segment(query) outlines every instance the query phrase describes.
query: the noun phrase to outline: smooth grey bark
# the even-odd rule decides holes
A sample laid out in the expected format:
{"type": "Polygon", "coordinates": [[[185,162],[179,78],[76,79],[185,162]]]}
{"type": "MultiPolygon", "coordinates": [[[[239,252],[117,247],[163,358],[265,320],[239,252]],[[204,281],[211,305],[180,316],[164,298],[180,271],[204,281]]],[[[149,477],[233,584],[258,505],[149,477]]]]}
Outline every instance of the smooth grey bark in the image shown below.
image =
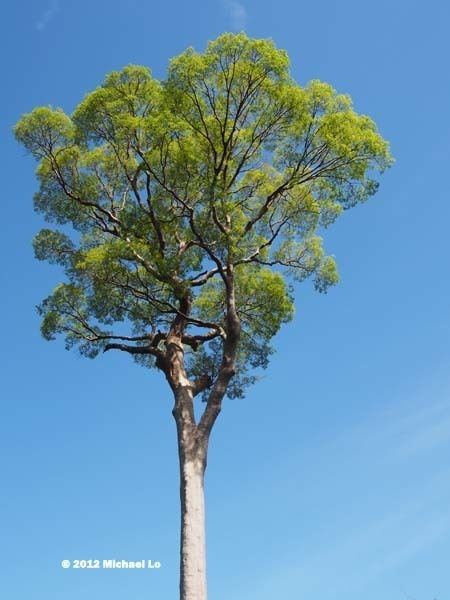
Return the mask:
{"type": "Polygon", "coordinates": [[[180,484],[181,518],[180,570],[180,600],[207,600],[206,569],[205,515],[204,484],[204,463],[201,459],[193,460],[180,459],[180,484]]]}
{"type": "Polygon", "coordinates": [[[175,393],[175,404],[173,412],[177,428],[180,481],[181,530],[180,537],[180,600],[207,600],[205,522],[204,476],[206,465],[206,445],[196,426],[193,413],[193,395],[190,386],[186,385],[178,388],[175,393]]]}

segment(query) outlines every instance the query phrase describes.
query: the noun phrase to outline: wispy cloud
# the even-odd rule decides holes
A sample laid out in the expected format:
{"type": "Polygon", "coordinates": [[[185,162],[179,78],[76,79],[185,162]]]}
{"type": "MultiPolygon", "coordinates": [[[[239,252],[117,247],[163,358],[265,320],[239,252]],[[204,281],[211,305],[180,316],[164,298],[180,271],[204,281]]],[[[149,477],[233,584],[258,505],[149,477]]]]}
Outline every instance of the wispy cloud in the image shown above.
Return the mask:
{"type": "Polygon", "coordinates": [[[342,439],[347,439],[356,446],[365,447],[367,451],[383,448],[382,457],[391,463],[396,460],[416,459],[419,454],[426,454],[441,447],[450,445],[450,393],[446,390],[441,399],[430,400],[427,393],[420,394],[418,400],[401,403],[396,407],[374,414],[368,422],[363,423],[352,431],[347,431],[342,435],[342,439]]]}
{"type": "Polygon", "coordinates": [[[423,558],[429,560],[450,534],[450,471],[448,465],[448,452],[450,448],[450,401],[449,384],[446,378],[413,390],[416,396],[409,394],[382,410],[378,407],[357,425],[350,425],[347,430],[302,450],[302,457],[294,456],[282,466],[277,466],[278,482],[272,473],[266,474],[272,486],[283,490],[291,500],[283,499],[284,505],[294,507],[301,512],[304,507],[314,506],[315,498],[333,494],[333,503],[317,500],[323,511],[315,527],[310,527],[305,516],[300,528],[293,522],[292,528],[308,539],[308,544],[298,543],[294,559],[291,549],[267,570],[256,595],[262,600],[278,595],[291,599],[294,588],[301,597],[320,597],[324,600],[347,596],[356,597],[381,582],[390,581],[392,586],[398,585],[404,571],[423,558]],[[301,463],[311,465],[300,472],[298,485],[294,482],[292,475],[301,463]],[[321,533],[324,529],[328,532],[325,538],[321,533]]]}
{"type": "Polygon", "coordinates": [[[35,23],[35,27],[40,33],[44,30],[59,10],[59,4],[58,0],[52,0],[50,4],[44,12],[40,16],[35,23]]]}
{"type": "MultiPolygon", "coordinates": [[[[419,555],[426,556],[433,546],[447,537],[450,530],[450,512],[443,506],[433,506],[433,498],[429,489],[430,496],[424,499],[422,507],[412,505],[400,507],[390,514],[380,518],[350,533],[347,538],[333,540],[327,548],[323,548],[310,558],[301,562],[282,573],[281,579],[289,579],[301,587],[303,596],[332,598],[338,596],[344,596],[350,592],[361,592],[382,579],[389,578],[394,571],[398,572],[419,555]]],[[[439,492],[447,492],[446,500],[448,500],[447,480],[450,473],[446,472],[439,487],[439,492]]]]}
{"type": "Polygon", "coordinates": [[[245,29],[247,21],[247,11],[244,5],[240,2],[236,0],[224,0],[224,6],[228,14],[230,20],[231,28],[236,31],[240,31],[245,29]]]}
{"type": "MultiPolygon", "coordinates": [[[[394,586],[401,578],[398,573],[411,561],[432,550],[433,546],[448,538],[450,530],[450,512],[449,508],[450,492],[448,485],[450,472],[446,468],[423,485],[422,493],[409,500],[406,493],[398,506],[393,506],[389,512],[374,515],[353,528],[338,527],[339,535],[330,527],[330,534],[325,544],[314,545],[306,552],[300,550],[294,560],[289,554],[273,564],[258,581],[256,589],[253,579],[252,589],[258,598],[265,600],[277,596],[286,598],[303,597],[333,599],[340,597],[357,597],[382,580],[390,580],[394,586]],[[293,596],[293,589],[299,595],[293,596]],[[397,571],[397,577],[391,576],[397,571]]],[[[245,594],[232,596],[238,599],[248,597],[249,592],[245,590],[245,594]]],[[[319,529],[328,525],[324,522],[317,524],[319,529]]]]}
{"type": "Polygon", "coordinates": [[[346,591],[362,589],[371,583],[402,567],[418,555],[428,550],[435,544],[447,536],[450,529],[450,512],[448,508],[449,491],[448,486],[449,471],[445,470],[425,485],[422,496],[409,501],[404,497],[402,504],[387,514],[376,516],[373,521],[351,531],[342,532],[342,538],[331,543],[325,548],[319,548],[308,558],[283,573],[283,577],[289,576],[304,587],[304,595],[328,591],[331,597],[334,593],[344,596],[346,591]],[[330,582],[331,589],[327,590],[327,586],[324,581],[330,582]],[[441,497],[440,502],[435,499],[436,493],[441,497]]]}

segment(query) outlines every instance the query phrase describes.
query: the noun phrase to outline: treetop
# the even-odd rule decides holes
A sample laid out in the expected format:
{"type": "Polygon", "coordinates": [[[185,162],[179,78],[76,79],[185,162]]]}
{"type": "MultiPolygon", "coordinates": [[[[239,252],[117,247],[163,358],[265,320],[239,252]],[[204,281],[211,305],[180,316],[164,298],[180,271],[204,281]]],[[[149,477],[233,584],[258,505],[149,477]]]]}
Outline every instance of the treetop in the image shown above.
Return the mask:
{"type": "Polygon", "coordinates": [[[181,338],[189,378],[208,377],[208,388],[217,376],[230,330],[230,315],[234,305],[240,324],[237,371],[227,393],[239,396],[253,377],[252,368],[267,365],[272,337],[293,314],[293,282],[310,278],[321,293],[339,280],[334,258],[326,255],[320,234],[345,210],[368,199],[377,189],[376,176],[392,163],[389,148],[370,117],[356,113],[348,95],[338,94],[330,85],[315,80],[302,87],[290,76],[288,55],[269,40],[250,39],[246,34],[224,34],[209,44],[203,53],[188,49],[170,62],[166,79],[158,82],[146,67],[131,65],[108,75],[102,85],[87,95],[70,116],[60,109],[40,106],[22,117],[15,127],[15,136],[37,160],[39,188],[34,199],[35,208],[55,229],[43,229],[34,240],[36,257],[62,266],[66,279],[41,303],[42,333],[49,340],[62,333],[68,347],[75,345],[88,357],[112,348],[126,351],[145,364],[160,366],[175,322],[183,321],[181,338]]]}

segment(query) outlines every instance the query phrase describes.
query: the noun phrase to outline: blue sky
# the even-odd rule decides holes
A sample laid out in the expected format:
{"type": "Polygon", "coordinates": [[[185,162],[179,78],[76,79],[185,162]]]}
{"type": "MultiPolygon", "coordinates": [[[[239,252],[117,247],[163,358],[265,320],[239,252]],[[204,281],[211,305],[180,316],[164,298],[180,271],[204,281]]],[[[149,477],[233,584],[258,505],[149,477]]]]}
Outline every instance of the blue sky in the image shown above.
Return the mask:
{"type": "Polygon", "coordinates": [[[178,562],[178,490],[175,436],[169,393],[159,374],[138,368],[126,356],[109,354],[90,362],[64,350],[61,342],[49,344],[40,338],[34,306],[56,285],[59,273],[54,268],[34,261],[30,241],[42,223],[32,210],[34,165],[12,138],[11,127],[21,114],[40,104],[52,104],[71,111],[85,93],[100,83],[105,73],[129,63],[146,64],[163,79],[168,59],[192,44],[199,49],[223,31],[244,29],[254,37],[271,37],[292,56],[292,73],[301,84],[317,77],[352,95],[357,109],[372,116],[391,145],[397,164],[383,177],[380,192],[369,203],[346,213],[326,234],[327,250],[338,258],[342,282],[323,297],[306,284],[297,289],[297,318],[277,337],[277,352],[264,379],[242,400],[227,401],[212,440],[207,479],[209,582],[211,600],[296,600],[303,598],[322,600],[444,600],[450,597],[448,558],[450,554],[450,318],[448,170],[450,151],[449,9],[445,2],[327,0],[317,3],[290,0],[157,2],[140,0],[18,1],[3,4],[0,35],[3,88],[0,110],[3,219],[0,239],[2,260],[1,330],[2,400],[0,404],[0,530],[1,596],[13,600],[176,599],[178,562]],[[66,571],[59,566],[64,558],[151,558],[164,564],[158,572],[66,571]]]}

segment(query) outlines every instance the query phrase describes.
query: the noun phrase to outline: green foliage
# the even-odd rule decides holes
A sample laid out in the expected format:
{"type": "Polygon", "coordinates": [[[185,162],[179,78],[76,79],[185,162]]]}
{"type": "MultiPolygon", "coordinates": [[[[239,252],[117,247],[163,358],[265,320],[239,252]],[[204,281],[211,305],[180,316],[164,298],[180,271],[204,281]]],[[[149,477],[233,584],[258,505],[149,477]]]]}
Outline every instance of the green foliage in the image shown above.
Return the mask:
{"type": "MultiPolygon", "coordinates": [[[[319,232],[333,223],[342,211],[368,199],[377,189],[376,175],[392,163],[388,146],[369,117],[356,113],[348,96],[337,93],[331,86],[316,80],[301,88],[290,76],[288,56],[269,40],[254,40],[242,34],[223,34],[200,53],[189,49],[171,61],[166,81],[156,81],[146,67],[130,65],[107,76],[103,85],[87,95],[70,117],[61,110],[42,106],[23,116],[15,128],[16,137],[38,161],[39,189],[35,196],[35,207],[49,223],[71,225],[75,233],[72,237],[58,230],[43,229],[34,241],[36,257],[62,266],[66,279],[41,305],[43,335],[48,339],[63,333],[69,347],[77,343],[83,353],[91,357],[113,340],[131,341],[138,347],[158,332],[167,332],[187,292],[193,300],[188,330],[195,337],[207,327],[219,332],[225,329],[227,305],[224,273],[234,267],[236,306],[243,327],[238,359],[239,371],[228,392],[237,397],[253,379],[252,368],[267,365],[272,337],[293,315],[292,290],[286,280],[301,281],[311,276],[317,291],[324,292],[339,280],[335,260],[326,255],[319,232]],[[132,329],[126,336],[109,330],[115,323],[132,329]]],[[[223,345],[223,334],[186,348],[190,376],[217,373],[223,345]]]]}
{"type": "MultiPolygon", "coordinates": [[[[270,339],[277,333],[281,325],[292,318],[294,309],[292,298],[289,290],[282,275],[269,269],[253,265],[240,265],[237,270],[235,278],[237,311],[243,328],[251,337],[260,337],[264,339],[270,339]]],[[[216,280],[210,280],[202,289],[196,299],[193,312],[200,318],[208,321],[219,322],[223,321],[225,292],[223,282],[216,280]]]]}

